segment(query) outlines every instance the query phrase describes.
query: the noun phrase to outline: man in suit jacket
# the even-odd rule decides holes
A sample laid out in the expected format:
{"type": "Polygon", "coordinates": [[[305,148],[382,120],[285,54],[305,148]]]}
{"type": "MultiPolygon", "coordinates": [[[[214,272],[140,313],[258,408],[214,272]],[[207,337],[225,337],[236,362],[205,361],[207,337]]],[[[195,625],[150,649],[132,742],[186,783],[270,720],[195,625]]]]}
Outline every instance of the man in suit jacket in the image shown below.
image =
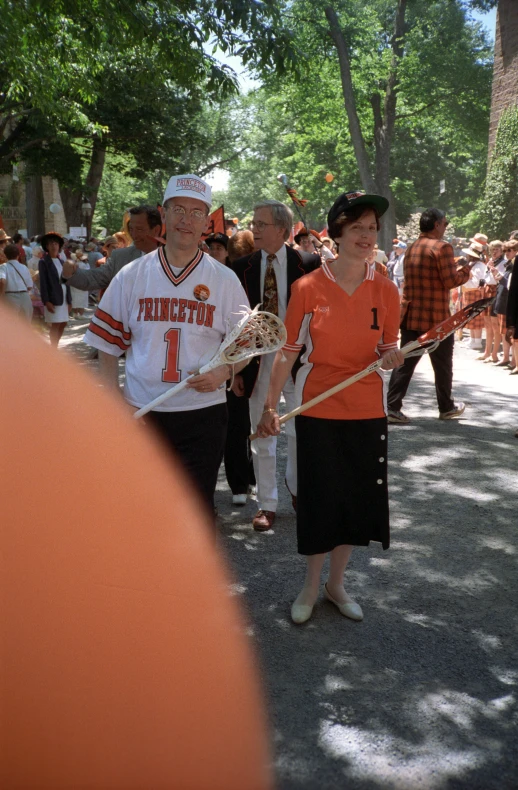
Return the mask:
{"type": "Polygon", "coordinates": [[[129,231],[134,243],[128,247],[114,250],[105,264],[91,270],[85,270],[79,269],[78,265],[65,262],[63,268],[63,279],[67,279],[67,284],[80,290],[94,291],[107,288],[113,278],[124,266],[140,257],[157,249],[158,243],[155,238],[161,235],[162,224],[160,212],[157,208],[149,206],[139,206],[130,208],[129,231]]]}
{"type": "MultiPolygon", "coordinates": [[[[282,203],[272,200],[266,200],[255,206],[252,227],[256,252],[235,261],[232,267],[240,279],[252,307],[260,303],[265,310],[271,309],[272,301],[271,276],[268,272],[272,267],[275,274],[274,299],[279,317],[284,320],[293,282],[320,265],[320,256],[293,250],[285,244],[293,225],[292,211],[282,203]],[[267,277],[269,284],[265,295],[265,281],[267,277]]],[[[259,508],[252,525],[256,531],[265,531],[270,529],[274,521],[278,498],[276,478],[276,436],[255,440],[252,444],[252,450],[259,508]]],[[[255,359],[246,367],[234,386],[234,391],[249,395],[251,428],[254,432],[263,412],[275,354],[268,354],[255,359]]],[[[288,443],[288,459],[286,475],[286,484],[296,506],[296,442],[294,420],[286,424],[288,443]]],[[[288,410],[296,408],[294,385],[290,378],[283,391],[288,410]]]]}

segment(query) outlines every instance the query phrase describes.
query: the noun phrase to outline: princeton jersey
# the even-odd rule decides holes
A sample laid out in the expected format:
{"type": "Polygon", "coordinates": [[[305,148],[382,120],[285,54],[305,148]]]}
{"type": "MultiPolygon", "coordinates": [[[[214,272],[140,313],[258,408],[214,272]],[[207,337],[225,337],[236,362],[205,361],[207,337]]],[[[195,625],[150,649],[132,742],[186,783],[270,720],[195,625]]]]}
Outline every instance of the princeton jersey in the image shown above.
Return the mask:
{"type": "MultiPolygon", "coordinates": [[[[167,262],[163,249],[159,248],[122,268],[109,285],[94,315],[84,338],[86,343],[108,354],[119,356],[126,351],[126,373],[124,394],[129,403],[140,408],[196,371],[213,358],[224,338],[239,320],[244,307],[248,307],[247,297],[237,277],[231,270],[200,251],[192,261],[176,275],[167,262]]],[[[158,406],[156,411],[180,411],[204,408],[226,402],[225,387],[203,394],[187,388],[158,406]]]]}
{"type": "MultiPolygon", "coordinates": [[[[378,359],[382,353],[397,348],[400,310],[398,289],[393,283],[367,266],[364,280],[351,297],[339,286],[326,261],[321,268],[296,281],[293,286],[286,316],[287,340],[284,349],[291,352],[298,352],[305,346],[301,367],[297,373],[296,390],[300,402],[305,403],[365,368],[378,359]]],[[[383,371],[376,371],[305,412],[308,416],[329,419],[373,419],[386,415],[384,376],[383,371]]]]}

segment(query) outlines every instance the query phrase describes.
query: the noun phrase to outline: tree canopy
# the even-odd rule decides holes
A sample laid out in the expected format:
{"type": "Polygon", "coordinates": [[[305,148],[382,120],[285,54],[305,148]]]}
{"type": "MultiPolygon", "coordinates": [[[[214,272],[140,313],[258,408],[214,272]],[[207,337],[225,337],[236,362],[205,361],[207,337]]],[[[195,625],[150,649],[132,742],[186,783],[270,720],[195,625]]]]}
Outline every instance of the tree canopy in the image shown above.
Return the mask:
{"type": "Polygon", "coordinates": [[[308,203],[310,223],[322,226],[326,211],[339,190],[359,187],[374,189],[392,199],[392,209],[385,226],[388,239],[416,208],[434,204],[461,215],[469,211],[482,188],[487,154],[487,130],[490,104],[492,47],[480,23],[473,21],[471,11],[495,5],[489,0],[293,0],[224,0],[189,3],[184,0],[132,0],[4,0],[0,42],[4,56],[0,71],[0,168],[9,169],[13,162],[24,160],[27,176],[45,174],[58,179],[69,224],[79,224],[83,193],[94,207],[108,156],[111,179],[119,166],[122,179],[145,180],[153,186],[175,170],[194,170],[203,176],[215,166],[228,167],[231,182],[224,201],[231,212],[243,216],[258,197],[286,197],[275,177],[285,171],[308,203]],[[216,59],[217,53],[236,54],[262,81],[262,88],[238,97],[235,73],[216,59]],[[330,171],[335,179],[328,183],[323,177],[330,171]],[[445,179],[446,192],[438,190],[445,179]]]}
{"type": "Polygon", "coordinates": [[[456,215],[469,211],[481,188],[485,170],[492,69],[492,48],[480,24],[472,21],[461,3],[456,0],[417,0],[408,8],[403,21],[404,46],[394,54],[393,33],[401,0],[373,0],[369,5],[356,0],[338,0],[333,5],[317,0],[297,0],[289,7],[297,26],[294,42],[302,56],[298,74],[267,78],[265,86],[241,101],[238,113],[247,117],[246,151],[229,165],[230,185],[224,201],[232,213],[240,213],[251,196],[281,197],[282,191],[275,179],[279,172],[287,172],[302,197],[307,198],[309,222],[318,227],[324,224],[326,211],[340,190],[362,187],[383,192],[385,175],[394,198],[395,218],[401,225],[416,208],[437,205],[456,215]],[[329,23],[334,14],[347,47],[353,109],[358,121],[358,131],[350,123],[351,108],[344,99],[339,56],[329,23]],[[389,111],[394,114],[390,145],[384,139],[389,111]],[[362,147],[367,180],[362,176],[357,149],[362,147]],[[328,170],[335,176],[330,184],[324,180],[328,170]],[[446,193],[440,194],[440,181],[446,180],[446,193]],[[398,101],[387,109],[392,92],[398,101]]]}
{"type": "Polygon", "coordinates": [[[0,37],[3,59],[0,68],[0,166],[5,170],[21,159],[27,162],[29,172],[57,176],[63,191],[70,190],[76,197],[64,196],[65,209],[71,214],[76,211],[84,189],[94,204],[106,150],[131,154],[141,173],[153,167],[172,168],[188,158],[188,152],[209,148],[211,143],[200,122],[205,103],[217,101],[237,90],[236,74],[215,58],[215,47],[226,53],[239,55],[244,63],[264,74],[273,69],[286,74],[293,66],[290,36],[280,22],[280,8],[275,0],[188,3],[183,0],[134,0],[130,3],[103,0],[5,0],[0,37]]]}

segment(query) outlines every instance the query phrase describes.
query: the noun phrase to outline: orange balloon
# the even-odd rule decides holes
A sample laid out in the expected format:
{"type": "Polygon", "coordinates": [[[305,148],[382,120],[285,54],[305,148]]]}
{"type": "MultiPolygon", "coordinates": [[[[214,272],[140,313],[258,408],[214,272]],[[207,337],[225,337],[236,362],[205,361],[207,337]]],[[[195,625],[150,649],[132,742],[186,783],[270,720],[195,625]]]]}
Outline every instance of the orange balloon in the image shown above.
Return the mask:
{"type": "Polygon", "coordinates": [[[0,310],[2,381],[0,392],[2,420],[0,552],[0,624],[2,659],[0,710],[0,787],[4,790],[68,790],[72,788],[238,790],[272,788],[265,722],[256,675],[237,605],[227,592],[228,579],[215,548],[213,528],[206,522],[180,467],[158,448],[146,427],[136,424],[115,397],[107,394],[89,374],[47,346],[4,308],[0,310]]]}
{"type": "Polygon", "coordinates": [[[328,172],[325,177],[326,182],[330,183],[334,180],[334,176],[332,173],[328,172]]]}
{"type": "Polygon", "coordinates": [[[239,219],[236,217],[235,216],[232,220],[232,221],[236,226],[239,222],[239,219]]]}

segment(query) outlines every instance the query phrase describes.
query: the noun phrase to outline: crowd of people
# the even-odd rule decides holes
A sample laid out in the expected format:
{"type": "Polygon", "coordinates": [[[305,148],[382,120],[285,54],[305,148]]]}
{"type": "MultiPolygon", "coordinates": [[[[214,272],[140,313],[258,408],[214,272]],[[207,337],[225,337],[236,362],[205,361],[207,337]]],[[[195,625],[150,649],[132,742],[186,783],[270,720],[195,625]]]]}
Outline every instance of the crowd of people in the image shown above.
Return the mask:
{"type": "MultiPolygon", "coordinates": [[[[30,322],[34,322],[39,326],[45,325],[48,329],[51,344],[57,346],[69,321],[82,317],[89,305],[89,292],[60,282],[64,265],[80,270],[90,271],[107,263],[115,249],[128,246],[133,241],[127,232],[118,232],[101,241],[93,238],[86,244],[52,231],[27,239],[18,234],[9,236],[4,229],[0,229],[0,296],[4,296],[7,304],[30,322]]],[[[98,301],[94,292],[91,303],[98,301]]]]}
{"type": "MultiPolygon", "coordinates": [[[[129,209],[127,229],[101,241],[92,238],[86,246],[51,231],[29,241],[0,230],[0,298],[29,321],[35,316],[49,326],[50,344],[57,346],[69,319],[83,316],[92,297],[96,308],[84,339],[99,358],[99,371],[106,386],[119,391],[118,358],[125,356],[124,399],[135,413],[172,386],[189,378],[183,391],[151,410],[145,419],[179,457],[209,512],[214,513],[214,491],[222,459],[235,506],[244,506],[254,485],[258,507],[251,524],[258,533],[273,529],[278,502],[276,456],[281,396],[290,411],[381,358],[384,370],[392,370],[386,400],[382,373],[374,373],[285,424],[288,443],[285,482],[296,514],[298,551],[307,557],[306,580],[292,607],[292,620],[299,624],[311,618],[326,553],[330,553],[330,573],[323,592],[344,616],[361,621],[363,610],[344,590],[343,576],[353,548],[376,540],[388,549],[387,424],[408,424],[402,405],[419,358],[404,356],[398,349],[447,318],[455,310],[486,297],[495,297],[489,308],[468,325],[467,347],[479,353],[477,359],[518,374],[518,276],[512,277],[513,264],[518,258],[518,230],[504,244],[479,233],[469,240],[444,241],[448,221],[443,211],[434,208],[422,213],[418,239],[396,239],[387,255],[375,242],[388,201],[380,196],[354,192],[341,194],[329,211],[324,234],[304,227],[294,234],[291,208],[273,199],[255,204],[249,229],[210,234],[211,187],[191,173],[170,178],[161,209],[140,205],[129,209]],[[197,371],[212,357],[247,307],[259,305],[285,322],[288,338],[282,350],[231,366],[222,365],[202,374],[197,371]],[[361,499],[354,483],[361,475],[361,499]],[[251,431],[259,437],[250,444],[251,431]]],[[[440,420],[459,419],[466,407],[452,399],[454,335],[449,336],[431,354],[440,420]]]]}

